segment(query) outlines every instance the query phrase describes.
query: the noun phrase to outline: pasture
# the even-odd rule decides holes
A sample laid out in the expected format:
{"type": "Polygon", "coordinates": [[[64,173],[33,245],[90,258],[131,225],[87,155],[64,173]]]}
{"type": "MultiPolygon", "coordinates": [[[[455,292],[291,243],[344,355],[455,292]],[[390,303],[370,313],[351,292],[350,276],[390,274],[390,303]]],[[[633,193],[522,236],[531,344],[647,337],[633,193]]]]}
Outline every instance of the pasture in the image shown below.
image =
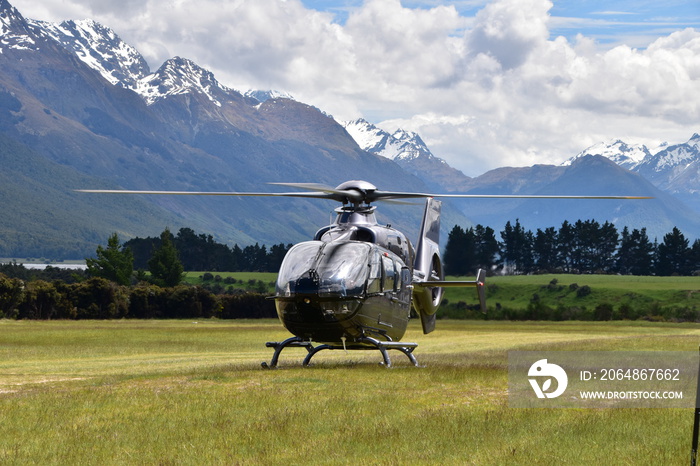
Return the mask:
{"type": "Polygon", "coordinates": [[[423,367],[415,368],[398,352],[391,353],[395,368],[381,368],[378,352],[319,352],[312,367],[301,368],[304,349],[285,350],[277,370],[262,370],[259,365],[273,354],[263,343],[289,336],[277,321],[171,321],[143,320],[95,321],[0,321],[0,464],[346,464],[353,463],[374,464],[688,464],[693,416],[692,409],[509,409],[507,399],[507,350],[699,350],[700,324],[636,322],[517,322],[439,321],[436,332],[422,336],[419,323],[413,320],[405,340],[420,343],[415,353],[423,367]]]}

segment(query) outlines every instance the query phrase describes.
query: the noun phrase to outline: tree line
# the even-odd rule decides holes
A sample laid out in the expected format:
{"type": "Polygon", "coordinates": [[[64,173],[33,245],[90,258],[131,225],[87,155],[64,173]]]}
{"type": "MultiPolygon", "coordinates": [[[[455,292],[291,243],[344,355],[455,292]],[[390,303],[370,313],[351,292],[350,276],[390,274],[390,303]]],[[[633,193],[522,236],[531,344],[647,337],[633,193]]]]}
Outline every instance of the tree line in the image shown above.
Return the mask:
{"type": "Polygon", "coordinates": [[[626,226],[620,233],[611,222],[600,223],[594,220],[578,221],[574,223],[564,221],[559,229],[551,227],[534,231],[526,230],[517,219],[513,225],[509,220],[500,234],[500,242],[496,237],[496,233],[492,228],[479,225],[465,229],[456,224],[450,232],[443,257],[445,265],[445,272],[450,275],[472,275],[478,268],[510,274],[555,273],[590,273],[669,276],[674,275],[692,275],[700,271],[700,240],[696,240],[691,244],[679,229],[674,227],[659,243],[657,239],[650,241],[645,228],[629,230],[626,226]]]}
{"type": "MultiPolygon", "coordinates": [[[[247,271],[254,272],[277,272],[284,257],[292,244],[285,245],[282,243],[272,246],[268,249],[266,245],[260,246],[258,243],[241,248],[236,244],[232,247],[215,241],[211,235],[198,234],[189,228],[181,228],[175,236],[166,229],[168,240],[176,250],[180,261],[185,270],[192,271],[231,272],[247,271]]],[[[163,234],[159,237],[135,238],[125,242],[123,247],[130,250],[133,257],[134,268],[144,270],[149,268],[149,262],[154,252],[160,249],[163,243],[163,234]]]]}
{"type": "Polygon", "coordinates": [[[276,316],[274,303],[260,293],[215,294],[199,286],[178,285],[173,287],[163,287],[147,282],[140,282],[135,285],[125,286],[101,277],[94,277],[70,283],[59,280],[54,281],[34,280],[27,282],[18,278],[11,278],[0,272],[0,318],[21,319],[109,319],[132,318],[186,318],[190,319],[219,318],[227,319],[240,318],[271,318],[276,316]]]}
{"type": "Polygon", "coordinates": [[[86,271],[67,271],[49,267],[42,271],[31,271],[16,263],[0,264],[0,318],[31,319],[95,319],[140,318],[268,318],[276,316],[275,304],[262,293],[238,292],[213,293],[208,287],[181,284],[186,266],[190,270],[227,271],[229,266],[235,270],[263,269],[271,265],[284,246],[273,247],[268,254],[266,247],[230,248],[213,241],[211,236],[197,235],[190,229],[181,229],[176,237],[166,228],[158,238],[134,239],[121,245],[117,232],[109,236],[106,246],[98,245],[94,258],[86,258],[86,271]]]}

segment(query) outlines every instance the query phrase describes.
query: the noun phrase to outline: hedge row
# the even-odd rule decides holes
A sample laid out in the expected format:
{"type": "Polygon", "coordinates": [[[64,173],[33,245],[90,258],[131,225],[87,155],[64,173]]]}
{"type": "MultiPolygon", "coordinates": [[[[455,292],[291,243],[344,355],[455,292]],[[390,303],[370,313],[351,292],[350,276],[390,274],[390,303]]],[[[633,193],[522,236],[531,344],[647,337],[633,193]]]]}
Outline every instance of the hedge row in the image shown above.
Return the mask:
{"type": "Polygon", "coordinates": [[[109,319],[132,318],[218,318],[224,319],[276,317],[274,302],[261,294],[251,293],[216,295],[201,287],[184,285],[168,288],[162,288],[145,282],[134,286],[122,286],[101,278],[92,278],[81,282],[69,284],[60,281],[50,282],[39,280],[27,282],[0,274],[0,318],[23,319],[109,319]]]}

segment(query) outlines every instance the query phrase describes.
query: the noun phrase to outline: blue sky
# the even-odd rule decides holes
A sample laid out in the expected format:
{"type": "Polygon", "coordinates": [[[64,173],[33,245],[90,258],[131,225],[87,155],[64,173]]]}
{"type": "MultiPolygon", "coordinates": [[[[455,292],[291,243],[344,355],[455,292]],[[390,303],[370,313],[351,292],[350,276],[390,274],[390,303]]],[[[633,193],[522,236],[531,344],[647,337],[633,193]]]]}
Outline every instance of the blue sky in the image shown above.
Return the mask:
{"type": "MultiPolygon", "coordinates": [[[[573,40],[578,33],[594,38],[601,44],[615,45],[623,43],[637,47],[644,47],[660,35],[675,30],[700,26],[700,0],[666,0],[662,1],[640,0],[554,0],[550,13],[553,26],[549,29],[552,36],[561,35],[573,40]]],[[[365,0],[301,0],[307,8],[332,13],[338,23],[344,24],[350,11],[360,8],[365,0]]],[[[437,6],[454,6],[461,16],[472,17],[488,2],[480,0],[446,1],[402,0],[401,4],[408,8],[428,9],[437,6]]]]}
{"type": "Polygon", "coordinates": [[[653,148],[662,142],[683,143],[700,130],[700,0],[462,0],[226,0],[9,0],[27,18],[57,22],[68,19],[93,19],[113,29],[123,40],[140,51],[154,71],[172,56],[186,57],[212,72],[222,84],[239,90],[270,89],[287,92],[302,102],[318,107],[340,121],[362,117],[390,132],[400,128],[418,133],[436,155],[471,177],[497,167],[560,163],[595,144],[616,139],[653,148]]]}

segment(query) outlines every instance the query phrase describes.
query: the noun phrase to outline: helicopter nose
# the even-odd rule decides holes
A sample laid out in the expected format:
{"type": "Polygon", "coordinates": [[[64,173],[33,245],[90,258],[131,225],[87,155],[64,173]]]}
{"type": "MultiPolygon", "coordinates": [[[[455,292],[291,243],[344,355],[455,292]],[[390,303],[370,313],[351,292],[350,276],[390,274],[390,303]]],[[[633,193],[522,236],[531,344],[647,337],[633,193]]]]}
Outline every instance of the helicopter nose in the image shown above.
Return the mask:
{"type": "Polygon", "coordinates": [[[278,310],[282,313],[281,317],[290,321],[309,323],[337,322],[352,317],[361,304],[357,300],[337,299],[330,300],[320,299],[318,296],[308,295],[306,296],[297,296],[292,299],[286,299],[282,302],[278,302],[278,310]]]}

